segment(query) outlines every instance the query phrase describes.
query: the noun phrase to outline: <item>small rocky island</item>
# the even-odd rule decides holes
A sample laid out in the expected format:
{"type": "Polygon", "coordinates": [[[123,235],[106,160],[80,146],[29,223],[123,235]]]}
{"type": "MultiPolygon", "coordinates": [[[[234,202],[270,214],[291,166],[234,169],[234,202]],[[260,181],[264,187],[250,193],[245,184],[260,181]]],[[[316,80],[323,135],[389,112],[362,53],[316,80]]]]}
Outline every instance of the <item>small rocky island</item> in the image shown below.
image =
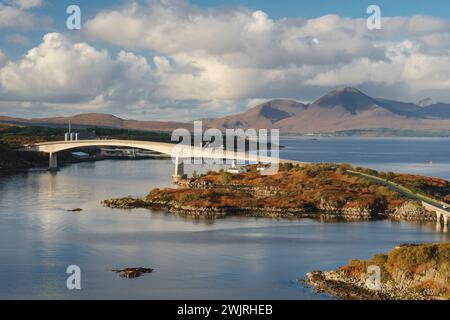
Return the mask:
{"type": "Polygon", "coordinates": [[[117,269],[113,269],[112,272],[114,272],[118,273],[120,277],[125,278],[137,278],[145,274],[151,273],[155,270],[151,268],[135,267],[133,268],[117,269]]]}
{"type": "Polygon", "coordinates": [[[316,271],[308,273],[306,282],[312,285],[320,292],[325,292],[343,299],[388,300],[450,300],[450,244],[442,244],[401,245],[387,254],[377,254],[370,260],[351,260],[348,264],[335,271],[316,271]],[[380,283],[378,287],[369,286],[367,280],[373,275],[370,266],[379,267],[380,283]]]}
{"type": "Polygon", "coordinates": [[[130,197],[106,200],[101,203],[107,207],[124,209],[143,208],[162,210],[188,216],[211,218],[222,217],[230,215],[240,215],[270,217],[306,217],[339,218],[348,220],[393,218],[392,219],[429,221],[436,220],[435,214],[425,210],[419,201],[413,200],[387,186],[363,176],[367,174],[383,178],[435,199],[444,200],[450,199],[450,183],[443,179],[391,173],[380,173],[373,170],[361,168],[353,168],[346,164],[317,164],[297,165],[281,163],[279,172],[273,175],[262,175],[257,169],[256,165],[246,167],[246,172],[232,174],[223,170],[200,175],[179,182],[177,188],[153,189],[145,198],[136,198],[130,197]]]}

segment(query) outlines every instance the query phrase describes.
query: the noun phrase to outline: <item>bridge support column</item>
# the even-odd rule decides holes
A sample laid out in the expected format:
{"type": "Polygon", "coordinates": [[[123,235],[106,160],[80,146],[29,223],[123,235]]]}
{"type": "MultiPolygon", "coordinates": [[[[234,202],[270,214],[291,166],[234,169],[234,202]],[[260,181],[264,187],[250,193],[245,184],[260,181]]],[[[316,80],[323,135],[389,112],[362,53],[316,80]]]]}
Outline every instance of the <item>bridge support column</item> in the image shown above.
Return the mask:
{"type": "Polygon", "coordinates": [[[443,214],[439,212],[436,212],[437,222],[440,223],[441,221],[441,216],[443,216],[443,214]]]}
{"type": "Polygon", "coordinates": [[[57,153],[54,153],[50,152],[49,155],[49,166],[48,170],[51,171],[58,171],[57,153]]]}
{"type": "Polygon", "coordinates": [[[180,159],[177,155],[175,162],[175,169],[174,173],[172,177],[172,181],[175,183],[179,181],[187,178],[187,176],[184,172],[184,164],[182,159],[180,159]]]}
{"type": "Polygon", "coordinates": [[[448,224],[449,217],[447,215],[443,215],[444,225],[445,226],[449,225],[448,224]]]}

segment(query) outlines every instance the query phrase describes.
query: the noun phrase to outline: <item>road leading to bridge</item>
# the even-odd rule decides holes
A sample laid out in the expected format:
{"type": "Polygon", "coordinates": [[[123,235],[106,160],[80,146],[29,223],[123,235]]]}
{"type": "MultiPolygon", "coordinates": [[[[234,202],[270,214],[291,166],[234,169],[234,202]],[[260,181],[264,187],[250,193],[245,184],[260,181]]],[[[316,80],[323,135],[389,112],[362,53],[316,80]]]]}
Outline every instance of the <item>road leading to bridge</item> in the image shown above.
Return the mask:
{"type": "Polygon", "coordinates": [[[435,211],[439,222],[442,216],[446,225],[450,217],[450,204],[440,202],[432,198],[422,194],[412,191],[407,188],[392,181],[379,177],[356,171],[350,170],[346,170],[348,173],[368,179],[385,186],[392,190],[401,194],[404,196],[414,200],[420,201],[425,208],[430,211],[435,211]],[[442,206],[445,205],[445,208],[442,206]]]}

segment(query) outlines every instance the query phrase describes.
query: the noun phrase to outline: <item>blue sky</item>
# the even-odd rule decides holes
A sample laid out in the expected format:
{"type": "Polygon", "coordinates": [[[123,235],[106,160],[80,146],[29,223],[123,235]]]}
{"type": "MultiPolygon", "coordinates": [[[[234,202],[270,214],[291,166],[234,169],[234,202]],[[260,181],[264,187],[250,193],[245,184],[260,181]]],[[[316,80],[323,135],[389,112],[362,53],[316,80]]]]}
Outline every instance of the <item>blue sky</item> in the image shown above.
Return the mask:
{"type": "Polygon", "coordinates": [[[275,98],[310,101],[339,86],[354,86],[372,96],[415,102],[428,96],[439,101],[450,101],[450,1],[438,0],[351,0],[344,1],[316,0],[312,1],[298,0],[261,1],[251,0],[151,0],[147,1],[109,0],[0,0],[0,114],[23,116],[42,116],[86,112],[105,112],[127,117],[184,120],[225,115],[243,111],[260,102],[275,98]],[[82,12],[82,30],[66,30],[66,7],[75,4],[80,5],[82,12]],[[367,7],[373,4],[380,6],[383,21],[382,30],[370,30],[366,27],[367,7]]]}
{"type": "Polygon", "coordinates": [[[368,6],[374,4],[379,5],[382,9],[384,15],[389,16],[407,16],[419,14],[438,16],[446,18],[450,18],[450,2],[445,0],[342,0],[280,0],[276,1],[246,0],[242,1],[236,0],[230,0],[226,1],[220,0],[194,0],[193,3],[206,7],[234,5],[236,6],[243,5],[251,8],[264,10],[270,14],[273,18],[291,17],[295,17],[299,16],[309,18],[315,17],[327,14],[335,14],[348,17],[364,17],[365,11],[368,6]]]}

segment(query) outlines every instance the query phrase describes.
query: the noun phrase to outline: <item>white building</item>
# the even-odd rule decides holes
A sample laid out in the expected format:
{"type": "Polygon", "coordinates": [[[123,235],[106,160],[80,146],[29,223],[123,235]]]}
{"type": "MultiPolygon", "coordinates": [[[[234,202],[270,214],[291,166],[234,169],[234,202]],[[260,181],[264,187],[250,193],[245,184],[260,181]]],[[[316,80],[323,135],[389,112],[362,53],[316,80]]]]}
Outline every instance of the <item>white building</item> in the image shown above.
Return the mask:
{"type": "Polygon", "coordinates": [[[245,168],[237,166],[236,161],[237,160],[233,160],[231,167],[227,169],[227,172],[232,174],[236,174],[248,172],[247,171],[245,168]]]}

